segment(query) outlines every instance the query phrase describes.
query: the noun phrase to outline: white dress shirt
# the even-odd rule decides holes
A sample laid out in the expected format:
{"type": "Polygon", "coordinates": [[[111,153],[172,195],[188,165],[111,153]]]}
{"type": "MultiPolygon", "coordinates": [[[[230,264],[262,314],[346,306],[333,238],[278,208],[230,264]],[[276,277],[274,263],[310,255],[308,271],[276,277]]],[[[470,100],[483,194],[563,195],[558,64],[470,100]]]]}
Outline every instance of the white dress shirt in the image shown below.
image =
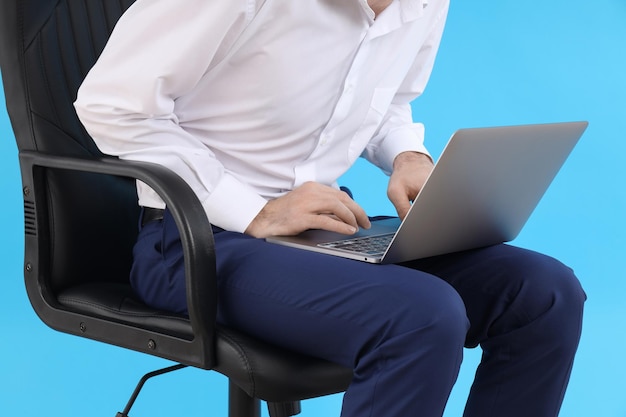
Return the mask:
{"type": "MultiPolygon", "coordinates": [[[[422,93],[432,68],[448,9],[448,0],[396,0],[375,19],[365,0],[138,0],[120,19],[102,55],[81,86],[75,106],[80,118],[102,152],[125,159],[154,162],[172,169],[190,185],[202,203],[211,222],[227,230],[243,232],[267,202],[310,180],[336,187],[336,181],[361,155],[389,174],[395,156],[404,151],[427,152],[423,144],[424,126],[413,122],[409,102],[422,93]]],[[[139,205],[163,208],[164,202],[143,183],[138,184],[139,205]]]]}

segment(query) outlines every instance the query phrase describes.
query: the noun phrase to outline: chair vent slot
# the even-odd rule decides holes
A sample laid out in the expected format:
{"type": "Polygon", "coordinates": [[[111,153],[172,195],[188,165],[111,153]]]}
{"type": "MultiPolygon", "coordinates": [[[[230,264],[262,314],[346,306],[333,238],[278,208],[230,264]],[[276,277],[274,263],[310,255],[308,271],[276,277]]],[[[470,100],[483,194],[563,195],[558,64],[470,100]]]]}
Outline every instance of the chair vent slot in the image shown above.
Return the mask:
{"type": "Polygon", "coordinates": [[[25,201],[24,204],[24,210],[25,230],[25,234],[35,236],[37,235],[36,217],[35,210],[35,202],[25,201]]]}

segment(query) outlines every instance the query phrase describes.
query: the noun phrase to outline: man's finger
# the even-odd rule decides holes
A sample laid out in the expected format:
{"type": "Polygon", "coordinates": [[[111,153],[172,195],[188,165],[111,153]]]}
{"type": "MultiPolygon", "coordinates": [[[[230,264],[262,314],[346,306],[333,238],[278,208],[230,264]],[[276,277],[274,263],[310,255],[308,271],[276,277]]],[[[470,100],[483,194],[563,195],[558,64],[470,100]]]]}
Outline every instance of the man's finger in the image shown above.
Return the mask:
{"type": "Polygon", "coordinates": [[[405,195],[407,194],[394,192],[390,189],[389,198],[392,203],[393,204],[400,219],[404,219],[410,208],[411,204],[409,198],[405,195]]]}
{"type": "Polygon", "coordinates": [[[357,232],[358,228],[347,223],[339,219],[335,216],[331,215],[315,215],[310,217],[309,223],[313,229],[318,229],[325,230],[347,235],[351,235],[357,232]]]}
{"type": "Polygon", "coordinates": [[[363,208],[350,198],[349,200],[344,202],[344,203],[353,214],[359,227],[367,229],[371,228],[371,224],[369,218],[363,208]]]}

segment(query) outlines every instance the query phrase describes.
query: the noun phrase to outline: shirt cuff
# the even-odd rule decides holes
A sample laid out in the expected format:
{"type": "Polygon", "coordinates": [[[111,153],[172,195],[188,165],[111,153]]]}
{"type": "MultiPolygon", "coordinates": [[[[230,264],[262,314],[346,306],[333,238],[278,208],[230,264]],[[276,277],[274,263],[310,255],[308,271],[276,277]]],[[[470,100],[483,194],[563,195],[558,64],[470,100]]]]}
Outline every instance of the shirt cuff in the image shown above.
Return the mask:
{"type": "Polygon", "coordinates": [[[256,193],[251,187],[247,186],[228,173],[225,173],[216,187],[202,204],[207,214],[210,223],[225,230],[243,233],[254,219],[267,203],[265,199],[256,193]]]}
{"type": "Polygon", "coordinates": [[[410,125],[390,130],[379,147],[377,157],[380,168],[388,174],[393,171],[393,163],[396,156],[403,152],[410,151],[418,152],[426,155],[432,158],[428,151],[424,145],[424,125],[420,123],[415,123],[410,125]]]}

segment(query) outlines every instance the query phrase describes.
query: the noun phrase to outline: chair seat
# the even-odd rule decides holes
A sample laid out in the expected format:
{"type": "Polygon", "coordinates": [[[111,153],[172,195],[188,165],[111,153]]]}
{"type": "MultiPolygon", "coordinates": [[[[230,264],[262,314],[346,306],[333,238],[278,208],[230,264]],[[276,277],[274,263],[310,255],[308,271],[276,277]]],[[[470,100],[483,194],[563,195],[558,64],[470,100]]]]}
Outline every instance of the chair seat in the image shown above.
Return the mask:
{"type": "MultiPolygon", "coordinates": [[[[281,402],[296,401],[345,391],[352,378],[352,371],[348,368],[320,359],[288,351],[252,338],[235,330],[221,326],[217,330],[216,353],[216,365],[214,369],[226,376],[250,396],[270,402],[281,402]]],[[[94,317],[108,319],[172,336],[191,340],[193,336],[190,321],[185,317],[153,309],[138,301],[129,285],[108,283],[89,283],[67,289],[58,295],[59,303],[70,310],[94,317]]]]}

